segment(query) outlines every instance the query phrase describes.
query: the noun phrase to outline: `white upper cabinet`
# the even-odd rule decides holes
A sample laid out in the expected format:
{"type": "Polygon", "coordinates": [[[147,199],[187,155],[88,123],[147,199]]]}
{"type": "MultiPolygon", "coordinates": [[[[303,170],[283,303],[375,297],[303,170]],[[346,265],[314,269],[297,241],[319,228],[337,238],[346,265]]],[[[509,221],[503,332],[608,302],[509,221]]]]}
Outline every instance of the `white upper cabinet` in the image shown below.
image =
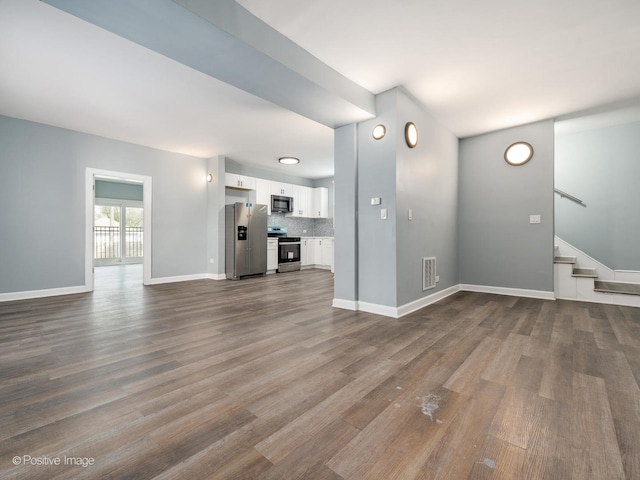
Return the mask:
{"type": "Polygon", "coordinates": [[[271,213],[271,182],[267,180],[256,178],[256,204],[267,204],[267,214],[270,215],[271,213]]]}
{"type": "Polygon", "coordinates": [[[304,186],[296,186],[293,194],[294,202],[294,210],[291,216],[298,217],[308,217],[312,216],[312,189],[308,187],[304,186]]]}
{"type": "Polygon", "coordinates": [[[271,195],[279,195],[293,197],[294,192],[296,185],[289,184],[285,183],[275,182],[271,182],[271,195]]]}
{"type": "Polygon", "coordinates": [[[312,188],[311,215],[309,216],[316,218],[329,218],[328,195],[328,188],[323,187],[312,188]]]}
{"type": "Polygon", "coordinates": [[[256,178],[230,173],[225,173],[225,184],[227,187],[248,190],[256,190],[256,178]]]}
{"type": "Polygon", "coordinates": [[[231,188],[255,191],[255,203],[260,204],[264,204],[268,206],[268,214],[271,215],[271,195],[278,195],[290,197],[294,198],[294,210],[290,215],[294,217],[317,218],[329,218],[328,197],[328,188],[324,187],[319,187],[313,188],[305,186],[278,182],[231,173],[225,173],[225,185],[231,188]]]}

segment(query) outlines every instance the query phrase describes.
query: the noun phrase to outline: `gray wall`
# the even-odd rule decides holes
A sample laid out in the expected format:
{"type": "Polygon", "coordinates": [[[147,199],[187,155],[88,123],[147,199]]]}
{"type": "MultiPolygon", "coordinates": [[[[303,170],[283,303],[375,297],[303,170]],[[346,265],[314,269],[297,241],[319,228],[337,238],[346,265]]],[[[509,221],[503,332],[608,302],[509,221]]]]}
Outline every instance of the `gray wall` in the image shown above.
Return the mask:
{"type": "MultiPolygon", "coordinates": [[[[431,117],[425,109],[401,90],[396,88],[377,96],[377,118],[359,124],[357,129],[358,193],[358,301],[398,308],[458,283],[457,238],[457,223],[458,139],[431,117]],[[437,256],[440,281],[435,289],[422,292],[422,257],[437,256]],[[419,128],[419,145],[415,148],[409,149],[404,140],[404,124],[412,120],[419,128]],[[371,133],[374,126],[379,123],[385,124],[387,133],[382,140],[374,140],[371,133]],[[371,198],[381,197],[381,205],[371,205],[371,198]],[[387,209],[387,220],[381,220],[381,209],[387,209]],[[408,220],[408,209],[412,209],[412,221],[408,220]]],[[[343,207],[339,204],[336,221],[343,207]]],[[[336,172],[336,183],[340,180],[336,172]]]]}
{"type": "Polygon", "coordinates": [[[397,307],[396,272],[396,155],[398,130],[397,107],[397,90],[391,90],[376,96],[377,118],[358,124],[358,265],[359,301],[393,307],[397,307]],[[385,137],[378,141],[373,138],[371,133],[374,126],[379,123],[385,124],[387,131],[385,137]],[[384,207],[388,213],[388,220],[380,220],[380,211],[384,207]],[[371,206],[371,199],[375,197],[380,197],[382,201],[381,205],[371,206]]]}
{"type": "Polygon", "coordinates": [[[640,122],[575,133],[556,137],[555,168],[555,183],[556,187],[583,200],[587,207],[582,207],[568,200],[555,197],[555,227],[557,235],[602,263],[613,269],[630,270],[640,270],[640,216],[637,211],[640,204],[640,162],[638,156],[640,149],[640,122]]]}
{"type": "Polygon", "coordinates": [[[208,239],[207,247],[208,253],[208,273],[216,275],[225,275],[225,211],[224,207],[226,203],[225,172],[225,168],[226,160],[224,156],[216,156],[208,160],[208,173],[213,174],[213,181],[207,185],[207,217],[208,239]]]}
{"type": "Polygon", "coordinates": [[[84,284],[85,212],[85,175],[86,167],[151,176],[153,197],[152,214],[153,233],[152,258],[152,278],[203,273],[207,271],[207,215],[206,160],[153,149],[26,121],[0,116],[0,204],[4,205],[0,212],[0,264],[2,268],[0,279],[0,293],[78,286],[84,284]]]}
{"type": "Polygon", "coordinates": [[[357,200],[358,185],[357,176],[358,169],[357,160],[357,133],[358,127],[354,125],[347,125],[334,130],[334,143],[335,201],[338,206],[335,210],[334,265],[334,299],[353,302],[358,300],[358,292],[357,257],[358,253],[357,216],[358,207],[357,200]]]}
{"type": "Polygon", "coordinates": [[[550,120],[460,140],[459,190],[459,246],[460,280],[463,284],[512,288],[553,292],[553,174],[554,134],[553,121],[550,120]],[[517,167],[510,166],[504,161],[503,154],[507,146],[517,141],[528,141],[534,148],[534,156],[527,164],[517,167]],[[530,214],[541,214],[541,224],[529,224],[530,214]]]}
{"type": "Polygon", "coordinates": [[[136,184],[102,180],[97,179],[95,182],[95,198],[116,199],[138,201],[143,202],[143,186],[140,184],[136,184]]]}
{"type": "Polygon", "coordinates": [[[402,305],[458,284],[458,227],[457,223],[458,205],[458,139],[405,94],[398,92],[399,133],[403,133],[406,122],[413,121],[419,129],[419,143],[413,150],[407,147],[402,134],[397,135],[396,177],[397,231],[397,287],[398,305],[402,305]],[[436,256],[438,281],[435,289],[422,292],[422,258],[436,256]],[[412,220],[408,219],[408,209],[412,209],[412,220]]]}

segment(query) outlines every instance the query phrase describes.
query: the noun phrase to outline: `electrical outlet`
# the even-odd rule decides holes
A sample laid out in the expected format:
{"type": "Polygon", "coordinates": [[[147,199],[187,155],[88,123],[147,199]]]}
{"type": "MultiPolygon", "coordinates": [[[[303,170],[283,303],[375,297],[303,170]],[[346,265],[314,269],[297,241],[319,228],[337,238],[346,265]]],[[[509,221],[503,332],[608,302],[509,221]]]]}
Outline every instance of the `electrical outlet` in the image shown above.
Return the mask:
{"type": "Polygon", "coordinates": [[[541,217],[538,213],[538,215],[530,215],[530,224],[540,224],[541,222],[541,217]]]}
{"type": "Polygon", "coordinates": [[[373,197],[375,198],[371,198],[371,205],[380,205],[381,203],[381,197],[373,197]]]}

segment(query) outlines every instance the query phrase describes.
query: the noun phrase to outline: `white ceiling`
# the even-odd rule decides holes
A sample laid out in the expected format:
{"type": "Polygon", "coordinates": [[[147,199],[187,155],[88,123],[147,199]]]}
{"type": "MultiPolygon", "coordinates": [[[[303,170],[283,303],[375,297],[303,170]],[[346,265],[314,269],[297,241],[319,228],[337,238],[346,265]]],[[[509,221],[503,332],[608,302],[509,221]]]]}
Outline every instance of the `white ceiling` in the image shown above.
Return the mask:
{"type": "MultiPolygon", "coordinates": [[[[640,96],[640,3],[636,0],[538,0],[530,3],[511,0],[405,0],[400,3],[380,0],[324,0],[318,3],[295,0],[238,0],[240,4],[338,72],[376,94],[398,85],[404,87],[457,136],[464,137],[543,119],[573,115],[584,110],[600,109],[609,104],[622,108],[637,104],[640,96]]],[[[333,175],[333,130],[246,93],[37,0],[0,0],[0,114],[21,118],[200,157],[224,155],[233,160],[304,177],[319,178],[333,175]],[[277,157],[287,155],[299,156],[303,162],[293,169],[278,166],[277,157]]]]}

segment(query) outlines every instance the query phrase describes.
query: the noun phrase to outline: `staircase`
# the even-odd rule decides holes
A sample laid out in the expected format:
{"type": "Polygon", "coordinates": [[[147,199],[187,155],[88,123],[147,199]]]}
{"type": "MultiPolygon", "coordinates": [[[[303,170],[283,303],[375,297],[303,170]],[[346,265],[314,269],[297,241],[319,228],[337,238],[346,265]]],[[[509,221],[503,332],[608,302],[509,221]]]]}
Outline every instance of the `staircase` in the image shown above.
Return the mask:
{"type": "Polygon", "coordinates": [[[640,307],[640,272],[620,271],[612,270],[556,236],[555,240],[554,273],[555,296],[559,299],[565,299],[630,306],[640,307]]]}

